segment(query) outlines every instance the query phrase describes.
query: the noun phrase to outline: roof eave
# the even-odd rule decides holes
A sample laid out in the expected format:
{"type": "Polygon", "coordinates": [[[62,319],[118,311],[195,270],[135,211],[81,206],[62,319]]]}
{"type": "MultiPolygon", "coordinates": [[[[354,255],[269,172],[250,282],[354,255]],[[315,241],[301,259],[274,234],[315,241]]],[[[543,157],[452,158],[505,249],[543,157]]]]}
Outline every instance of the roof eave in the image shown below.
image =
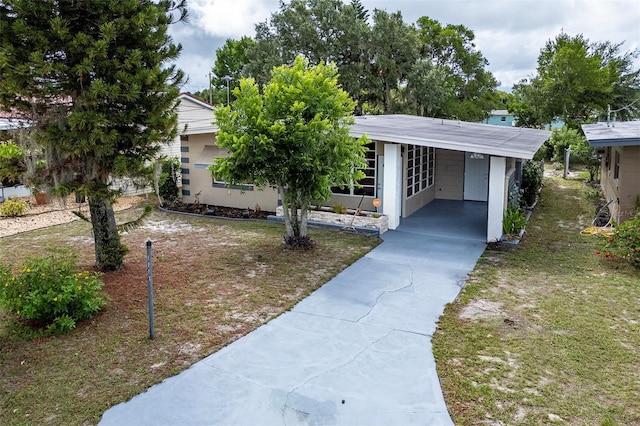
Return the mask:
{"type": "MultiPolygon", "coordinates": [[[[505,157],[509,157],[525,159],[532,159],[535,153],[528,150],[503,149],[499,147],[492,147],[472,145],[459,142],[425,138],[416,138],[378,133],[376,134],[368,132],[360,132],[351,130],[350,135],[359,138],[365,134],[372,140],[387,142],[417,145],[424,146],[432,146],[436,148],[468,152],[477,152],[483,154],[505,157]]],[[[540,147],[544,142],[542,140],[540,147]]]]}

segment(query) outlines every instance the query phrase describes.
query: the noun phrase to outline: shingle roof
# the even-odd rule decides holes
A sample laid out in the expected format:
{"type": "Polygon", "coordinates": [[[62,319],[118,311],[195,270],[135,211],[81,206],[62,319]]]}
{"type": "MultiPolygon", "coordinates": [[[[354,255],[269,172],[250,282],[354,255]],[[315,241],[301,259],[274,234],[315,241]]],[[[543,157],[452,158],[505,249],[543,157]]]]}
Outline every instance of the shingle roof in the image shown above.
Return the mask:
{"type": "Polygon", "coordinates": [[[391,115],[360,116],[355,118],[355,124],[351,129],[350,134],[355,137],[359,137],[365,134],[372,140],[428,146],[459,151],[476,152],[486,154],[527,159],[531,159],[536,152],[551,135],[551,131],[517,127],[501,126],[485,124],[398,114],[391,115]]]}

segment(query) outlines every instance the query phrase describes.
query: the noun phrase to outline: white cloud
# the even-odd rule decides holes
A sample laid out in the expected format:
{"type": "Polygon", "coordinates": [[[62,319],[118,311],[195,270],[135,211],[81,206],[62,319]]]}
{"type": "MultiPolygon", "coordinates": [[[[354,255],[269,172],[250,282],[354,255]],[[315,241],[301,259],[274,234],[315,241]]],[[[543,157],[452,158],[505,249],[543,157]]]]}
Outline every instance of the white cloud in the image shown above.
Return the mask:
{"type": "Polygon", "coordinates": [[[249,36],[254,36],[254,25],[267,19],[273,11],[277,10],[278,1],[272,0],[193,0],[188,3],[188,7],[190,11],[192,24],[202,29],[207,33],[214,36],[236,39],[246,35],[249,36]]]}

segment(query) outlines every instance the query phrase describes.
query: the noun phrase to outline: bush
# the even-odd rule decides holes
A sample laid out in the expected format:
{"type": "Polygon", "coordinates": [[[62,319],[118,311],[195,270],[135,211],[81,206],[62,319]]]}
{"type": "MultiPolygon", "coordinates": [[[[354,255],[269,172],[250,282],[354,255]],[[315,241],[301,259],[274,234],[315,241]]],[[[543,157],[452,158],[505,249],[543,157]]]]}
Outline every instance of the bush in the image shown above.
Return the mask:
{"type": "Polygon", "coordinates": [[[543,172],[542,166],[536,161],[529,160],[524,163],[522,168],[521,199],[521,203],[525,208],[533,205],[542,186],[543,172]]]}
{"type": "Polygon", "coordinates": [[[159,195],[163,203],[171,206],[176,204],[180,198],[179,195],[178,181],[180,169],[180,162],[178,158],[174,157],[175,158],[166,159],[162,161],[162,167],[159,179],[159,195]]]}
{"type": "Polygon", "coordinates": [[[7,217],[17,217],[25,215],[29,208],[28,204],[24,201],[11,199],[6,199],[0,207],[0,216],[7,217]]]}
{"type": "Polygon", "coordinates": [[[78,321],[93,317],[106,303],[103,297],[99,295],[102,284],[97,273],[78,272],[75,262],[76,256],[67,250],[55,250],[53,253],[44,257],[27,259],[20,268],[18,274],[14,275],[9,268],[0,265],[0,303],[10,312],[22,319],[35,321],[37,327],[43,327],[43,335],[57,335],[73,329],[78,321]]]}
{"type": "Polygon", "coordinates": [[[510,235],[515,235],[519,233],[521,229],[525,227],[526,223],[526,218],[524,214],[517,208],[509,207],[505,213],[503,217],[503,230],[505,234],[510,235]]]}
{"type": "Polygon", "coordinates": [[[312,239],[308,236],[296,237],[298,236],[284,236],[284,242],[287,248],[296,249],[311,249],[314,247],[314,243],[312,239]]]}
{"type": "Polygon", "coordinates": [[[602,254],[606,257],[611,259],[618,257],[625,259],[637,267],[640,267],[640,213],[633,218],[617,226],[612,235],[602,235],[602,246],[601,250],[597,252],[598,255],[602,254]]]}

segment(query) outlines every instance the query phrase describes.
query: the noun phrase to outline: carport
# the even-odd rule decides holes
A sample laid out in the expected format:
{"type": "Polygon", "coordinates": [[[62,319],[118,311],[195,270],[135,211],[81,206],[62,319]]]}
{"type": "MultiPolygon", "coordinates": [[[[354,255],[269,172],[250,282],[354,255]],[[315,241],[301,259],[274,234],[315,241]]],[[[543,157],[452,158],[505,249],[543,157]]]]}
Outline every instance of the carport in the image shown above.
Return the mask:
{"type": "MultiPolygon", "coordinates": [[[[545,130],[510,127],[406,115],[357,116],[350,133],[355,138],[365,134],[372,140],[383,144],[382,152],[377,152],[376,195],[382,202],[382,212],[389,216],[389,229],[396,229],[400,224],[401,217],[407,219],[417,212],[421,215],[431,212],[435,221],[437,209],[453,209],[458,218],[454,222],[450,213],[447,222],[462,225],[465,221],[465,207],[475,205],[486,210],[486,242],[498,241],[502,236],[502,219],[506,207],[509,185],[519,179],[519,165],[522,160],[532,159],[536,152],[552,133],[545,130]],[[463,203],[437,203],[427,210],[422,209],[436,200],[458,201],[463,203]]],[[[447,216],[446,211],[441,211],[439,216],[447,216]]]]}

